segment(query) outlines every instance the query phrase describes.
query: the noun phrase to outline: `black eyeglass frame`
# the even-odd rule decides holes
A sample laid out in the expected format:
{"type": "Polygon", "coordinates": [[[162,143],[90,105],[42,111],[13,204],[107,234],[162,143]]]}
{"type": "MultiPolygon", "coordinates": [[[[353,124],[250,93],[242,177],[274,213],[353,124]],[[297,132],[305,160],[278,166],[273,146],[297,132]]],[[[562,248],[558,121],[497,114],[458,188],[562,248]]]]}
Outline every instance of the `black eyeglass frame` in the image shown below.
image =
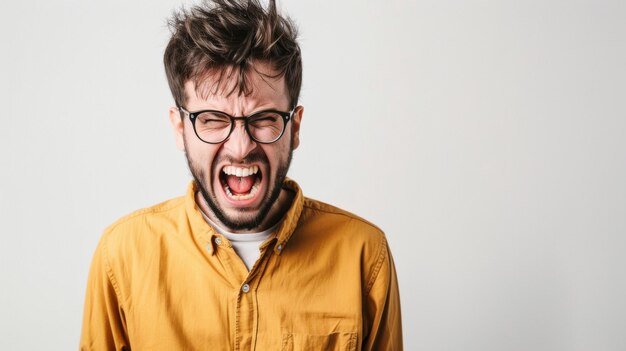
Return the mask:
{"type": "Polygon", "coordinates": [[[287,112],[270,109],[263,110],[255,112],[247,116],[236,117],[222,111],[216,110],[203,110],[191,112],[180,106],[178,108],[181,114],[185,113],[188,115],[193,127],[195,135],[202,141],[209,144],[219,144],[228,140],[234,129],[237,120],[243,120],[245,129],[249,137],[254,141],[261,144],[271,144],[277,142],[283,135],[287,127],[287,123],[291,120],[297,106],[293,107],[291,111],[287,112]],[[197,132],[195,122],[199,115],[207,112],[214,113],[218,113],[230,118],[230,130],[223,140],[216,142],[210,142],[203,139],[197,132]],[[283,127],[281,132],[273,141],[261,141],[255,138],[249,129],[248,120],[257,115],[268,112],[275,113],[281,116],[283,120],[283,127]]]}

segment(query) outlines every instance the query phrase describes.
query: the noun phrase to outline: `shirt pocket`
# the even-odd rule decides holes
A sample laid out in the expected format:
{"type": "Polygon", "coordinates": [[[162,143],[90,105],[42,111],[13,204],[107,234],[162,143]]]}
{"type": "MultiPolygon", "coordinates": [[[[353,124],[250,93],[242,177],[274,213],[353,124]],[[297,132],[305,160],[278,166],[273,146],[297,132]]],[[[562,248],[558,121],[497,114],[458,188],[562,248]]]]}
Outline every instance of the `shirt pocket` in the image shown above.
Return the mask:
{"type": "Polygon", "coordinates": [[[282,341],[282,351],[357,351],[357,333],[342,332],[330,333],[332,334],[318,335],[294,333],[283,334],[282,341]]]}

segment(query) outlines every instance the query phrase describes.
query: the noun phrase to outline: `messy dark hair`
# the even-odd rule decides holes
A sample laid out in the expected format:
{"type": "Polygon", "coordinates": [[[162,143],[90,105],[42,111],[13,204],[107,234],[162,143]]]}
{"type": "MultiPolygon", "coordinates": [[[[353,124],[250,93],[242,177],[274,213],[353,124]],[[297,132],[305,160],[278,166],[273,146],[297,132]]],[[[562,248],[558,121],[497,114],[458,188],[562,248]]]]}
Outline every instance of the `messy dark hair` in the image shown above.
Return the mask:
{"type": "Polygon", "coordinates": [[[210,0],[187,9],[183,8],[173,14],[168,22],[172,35],[164,54],[164,65],[170,89],[177,106],[183,106],[187,99],[184,90],[184,83],[190,80],[195,83],[196,93],[200,89],[217,93],[225,79],[236,75],[237,82],[227,93],[249,94],[253,91],[247,76],[253,70],[263,77],[276,78],[284,77],[291,107],[296,106],[300,93],[302,78],[302,67],[300,47],[297,42],[297,28],[289,18],[279,14],[274,0],[270,0],[266,10],[258,0],[210,0]],[[256,61],[269,63],[275,74],[261,73],[253,66],[256,61]],[[217,80],[208,83],[205,78],[210,74],[217,74],[217,80]]]}

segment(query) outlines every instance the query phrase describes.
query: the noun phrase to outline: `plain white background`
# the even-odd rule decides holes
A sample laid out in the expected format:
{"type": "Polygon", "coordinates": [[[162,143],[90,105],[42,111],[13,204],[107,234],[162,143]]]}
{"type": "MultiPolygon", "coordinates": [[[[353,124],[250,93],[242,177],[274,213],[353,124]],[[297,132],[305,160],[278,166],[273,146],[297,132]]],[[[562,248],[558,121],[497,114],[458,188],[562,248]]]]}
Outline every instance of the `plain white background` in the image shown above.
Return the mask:
{"type": "MultiPolygon", "coordinates": [[[[386,231],[394,255],[401,287],[406,350],[626,350],[626,151],[626,4],[622,1],[442,1],[284,0],[279,5],[299,23],[304,60],[302,144],[295,154],[290,176],[298,181],[307,195],[343,207],[374,222],[386,231]]],[[[35,0],[0,4],[1,181],[0,186],[0,350],[64,350],[77,349],[88,266],[102,230],[115,219],[131,211],[183,194],[190,177],[182,154],[175,148],[166,110],[172,104],[160,60],[169,35],[164,21],[180,1],[121,1],[35,0]]]]}

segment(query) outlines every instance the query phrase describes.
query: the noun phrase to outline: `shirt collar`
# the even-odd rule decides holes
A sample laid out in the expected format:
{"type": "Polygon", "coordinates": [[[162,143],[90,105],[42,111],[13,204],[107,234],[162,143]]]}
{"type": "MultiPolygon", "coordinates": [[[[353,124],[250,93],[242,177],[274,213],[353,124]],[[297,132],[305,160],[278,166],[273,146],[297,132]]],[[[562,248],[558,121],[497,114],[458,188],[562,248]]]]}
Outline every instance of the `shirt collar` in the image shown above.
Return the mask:
{"type": "MultiPolygon", "coordinates": [[[[274,239],[266,241],[260,248],[263,248],[275,241],[274,252],[280,255],[284,249],[296,228],[301,214],[304,202],[304,197],[300,188],[296,182],[287,177],[283,183],[283,188],[293,191],[295,193],[291,205],[284,215],[283,219],[276,232],[274,239]]],[[[207,250],[210,255],[214,254],[213,237],[219,235],[215,229],[205,221],[201,212],[195,200],[195,194],[197,191],[197,184],[192,180],[188,186],[185,198],[185,206],[190,227],[192,231],[192,235],[198,246],[207,250]]]]}

